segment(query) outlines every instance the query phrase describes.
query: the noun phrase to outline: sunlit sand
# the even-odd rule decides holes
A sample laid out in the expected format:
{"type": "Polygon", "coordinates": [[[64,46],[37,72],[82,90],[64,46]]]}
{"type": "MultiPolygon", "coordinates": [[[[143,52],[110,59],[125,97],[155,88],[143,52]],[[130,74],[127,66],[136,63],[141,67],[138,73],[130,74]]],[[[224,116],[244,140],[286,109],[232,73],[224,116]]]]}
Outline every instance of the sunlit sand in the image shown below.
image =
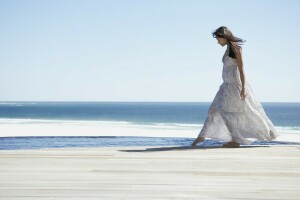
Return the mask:
{"type": "Polygon", "coordinates": [[[244,146],[240,148],[201,147],[194,148],[186,147],[129,147],[73,148],[30,150],[0,150],[0,199],[28,199],[32,200],[55,199],[165,199],[298,199],[300,194],[299,190],[300,180],[300,146],[244,146]]]}

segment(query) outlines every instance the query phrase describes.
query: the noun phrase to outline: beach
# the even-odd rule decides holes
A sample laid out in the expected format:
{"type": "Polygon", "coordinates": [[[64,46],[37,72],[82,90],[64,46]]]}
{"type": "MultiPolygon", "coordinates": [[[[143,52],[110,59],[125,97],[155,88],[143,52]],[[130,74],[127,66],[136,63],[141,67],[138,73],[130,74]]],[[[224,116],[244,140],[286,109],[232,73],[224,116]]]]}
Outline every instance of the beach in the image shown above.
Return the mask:
{"type": "Polygon", "coordinates": [[[274,141],[261,141],[248,145],[243,145],[239,148],[222,148],[223,141],[208,139],[194,148],[190,148],[191,144],[203,126],[209,103],[94,103],[80,102],[76,103],[60,102],[18,102],[16,103],[0,103],[0,200],[35,200],[53,199],[90,200],[107,199],[111,200],[124,199],[136,200],[145,199],[149,200],[154,199],[257,199],[299,199],[300,192],[300,103],[274,103],[266,104],[266,109],[276,125],[279,135],[274,141]]]}
{"type": "Polygon", "coordinates": [[[291,145],[261,146],[243,146],[239,148],[201,147],[192,148],[187,146],[161,147],[112,147],[90,148],[64,148],[21,150],[0,150],[0,200],[7,200],[16,199],[20,200],[49,199],[150,199],[277,199],[299,199],[300,191],[300,147],[291,145]]]}

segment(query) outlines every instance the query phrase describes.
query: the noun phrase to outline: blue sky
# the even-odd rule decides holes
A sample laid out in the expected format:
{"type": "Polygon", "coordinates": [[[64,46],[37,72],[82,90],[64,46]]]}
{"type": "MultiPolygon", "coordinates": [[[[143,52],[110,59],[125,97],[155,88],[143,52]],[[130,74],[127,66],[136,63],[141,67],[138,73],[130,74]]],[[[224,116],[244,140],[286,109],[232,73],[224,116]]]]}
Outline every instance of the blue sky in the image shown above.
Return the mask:
{"type": "Polygon", "coordinates": [[[193,102],[212,101],[222,82],[222,64],[221,59],[225,49],[221,47],[211,35],[212,31],[222,25],[229,27],[235,35],[247,40],[243,47],[245,74],[258,100],[265,102],[300,102],[300,96],[300,65],[299,35],[300,1],[253,0],[247,1],[153,0],[100,0],[96,1],[56,0],[31,1],[27,0],[0,0],[0,101],[150,101],[193,102]]]}

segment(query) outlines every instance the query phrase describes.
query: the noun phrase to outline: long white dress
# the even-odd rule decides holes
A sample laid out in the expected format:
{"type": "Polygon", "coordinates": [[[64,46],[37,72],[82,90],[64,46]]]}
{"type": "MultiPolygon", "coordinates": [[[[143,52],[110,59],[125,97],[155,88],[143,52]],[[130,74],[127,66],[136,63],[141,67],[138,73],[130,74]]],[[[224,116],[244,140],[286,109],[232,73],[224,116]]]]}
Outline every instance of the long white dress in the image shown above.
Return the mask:
{"type": "Polygon", "coordinates": [[[237,66],[237,60],[227,56],[227,51],[223,57],[223,69],[222,74],[223,82],[212,103],[209,108],[207,117],[203,127],[198,136],[220,140],[225,142],[234,141],[243,144],[250,144],[256,140],[263,141],[270,141],[274,139],[278,136],[273,124],[267,116],[262,106],[253,93],[253,92],[247,79],[245,85],[246,96],[244,100],[241,99],[240,94],[242,86],[240,78],[239,70],[237,66]]]}

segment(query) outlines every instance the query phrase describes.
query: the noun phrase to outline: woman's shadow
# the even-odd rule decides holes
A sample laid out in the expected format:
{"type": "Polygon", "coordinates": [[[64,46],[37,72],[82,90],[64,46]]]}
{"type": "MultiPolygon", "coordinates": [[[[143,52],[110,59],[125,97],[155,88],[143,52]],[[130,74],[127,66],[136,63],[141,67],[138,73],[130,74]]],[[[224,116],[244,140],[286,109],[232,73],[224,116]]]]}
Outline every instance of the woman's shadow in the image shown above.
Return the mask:
{"type": "MultiPolygon", "coordinates": [[[[176,151],[181,150],[179,151],[189,150],[193,150],[200,149],[204,150],[211,149],[215,149],[224,148],[221,146],[196,146],[198,147],[182,146],[175,147],[171,146],[173,147],[158,147],[150,148],[140,149],[124,150],[120,150],[118,151],[127,152],[152,152],[169,151],[176,151]]],[[[243,148],[245,147],[241,147],[239,148],[243,148]]]]}
{"type": "MultiPolygon", "coordinates": [[[[221,144],[205,145],[200,145],[195,147],[189,146],[176,146],[162,147],[158,147],[139,149],[132,149],[120,150],[118,151],[125,152],[152,152],[171,151],[184,151],[201,150],[220,149],[220,148],[225,149],[232,149],[234,148],[223,147],[223,143],[218,142],[221,144]]],[[[264,148],[274,146],[284,146],[293,145],[300,146],[300,143],[296,142],[287,142],[277,141],[274,141],[270,142],[254,142],[253,144],[249,145],[240,145],[240,147],[234,149],[249,148],[264,148]]]]}

